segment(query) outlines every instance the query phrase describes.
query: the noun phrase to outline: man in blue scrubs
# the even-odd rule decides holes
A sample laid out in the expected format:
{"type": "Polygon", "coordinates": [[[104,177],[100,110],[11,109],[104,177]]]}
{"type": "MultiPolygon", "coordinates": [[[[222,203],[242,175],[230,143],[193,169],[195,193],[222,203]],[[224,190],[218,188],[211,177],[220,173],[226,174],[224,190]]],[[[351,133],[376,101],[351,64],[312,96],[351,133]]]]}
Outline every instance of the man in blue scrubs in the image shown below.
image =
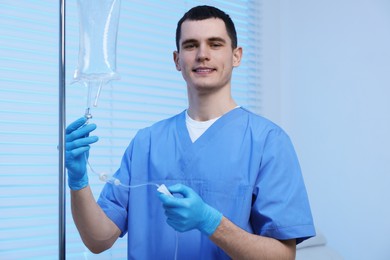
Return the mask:
{"type": "Polygon", "coordinates": [[[177,115],[159,122],[138,132],[124,154],[121,165],[114,176],[124,185],[138,188],[128,188],[106,184],[96,204],[88,184],[85,155],[91,144],[97,141],[97,137],[88,135],[97,127],[93,124],[85,124],[86,119],[82,118],[74,122],[67,128],[66,159],[74,220],[84,242],[91,251],[97,253],[110,248],[118,237],[128,234],[128,259],[295,259],[296,244],[315,234],[310,208],[298,161],[290,139],[280,127],[236,104],[231,95],[231,78],[233,69],[239,65],[242,57],[242,48],[237,46],[236,31],[230,17],[220,10],[210,6],[198,6],[188,11],[178,23],[176,35],[177,49],[174,53],[174,62],[187,84],[189,108],[177,115]],[[146,183],[165,184],[174,196],[158,193],[154,185],[138,186],[146,183]]]}

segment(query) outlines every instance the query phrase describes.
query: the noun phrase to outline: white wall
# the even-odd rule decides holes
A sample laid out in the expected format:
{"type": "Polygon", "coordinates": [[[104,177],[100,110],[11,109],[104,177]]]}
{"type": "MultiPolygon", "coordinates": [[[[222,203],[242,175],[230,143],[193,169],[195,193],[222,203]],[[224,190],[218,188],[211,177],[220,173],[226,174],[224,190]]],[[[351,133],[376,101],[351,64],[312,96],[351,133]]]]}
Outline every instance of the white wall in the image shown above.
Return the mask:
{"type": "Polygon", "coordinates": [[[338,250],[347,260],[372,259],[381,260],[390,259],[390,202],[390,17],[390,0],[336,0],[322,1],[300,0],[263,0],[264,58],[263,73],[264,115],[283,126],[291,136],[299,156],[311,203],[316,226],[327,236],[329,245],[338,250]]]}

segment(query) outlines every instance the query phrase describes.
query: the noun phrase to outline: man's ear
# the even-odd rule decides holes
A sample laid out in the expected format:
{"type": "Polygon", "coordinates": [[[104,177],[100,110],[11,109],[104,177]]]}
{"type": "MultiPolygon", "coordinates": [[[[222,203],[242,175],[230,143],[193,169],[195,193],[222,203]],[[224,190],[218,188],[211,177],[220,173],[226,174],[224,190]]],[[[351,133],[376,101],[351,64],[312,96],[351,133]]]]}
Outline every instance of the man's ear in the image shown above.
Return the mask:
{"type": "Polygon", "coordinates": [[[173,57],[175,64],[177,70],[180,71],[181,71],[181,69],[179,61],[179,53],[178,51],[174,51],[173,53],[173,57]]]}
{"type": "Polygon", "coordinates": [[[243,51],[242,47],[237,47],[237,48],[233,50],[233,67],[238,67],[240,65],[243,53],[243,51]]]}

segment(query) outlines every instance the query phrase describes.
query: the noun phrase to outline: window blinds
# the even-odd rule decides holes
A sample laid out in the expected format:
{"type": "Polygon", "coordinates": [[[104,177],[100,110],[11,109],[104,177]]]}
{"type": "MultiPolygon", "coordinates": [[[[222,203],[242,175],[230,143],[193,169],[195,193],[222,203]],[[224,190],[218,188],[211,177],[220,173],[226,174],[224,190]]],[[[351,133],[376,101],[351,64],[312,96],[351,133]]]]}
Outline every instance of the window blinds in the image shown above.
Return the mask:
{"type": "MultiPolygon", "coordinates": [[[[30,0],[26,1],[0,1],[0,138],[0,259],[55,259],[58,255],[58,154],[57,147],[58,133],[58,2],[30,0]]],[[[176,71],[171,54],[175,48],[175,32],[177,22],[188,8],[201,4],[209,4],[220,8],[230,14],[236,25],[239,43],[244,49],[244,58],[240,67],[235,69],[232,83],[233,95],[237,102],[255,112],[260,113],[260,46],[260,1],[239,0],[233,1],[184,1],[174,0],[160,1],[122,0],[117,49],[117,70],[121,76],[120,80],[112,82],[111,86],[104,86],[97,107],[92,109],[93,121],[99,126],[95,133],[101,139],[91,147],[90,161],[95,170],[114,173],[119,165],[122,154],[137,130],[182,111],[187,107],[186,87],[180,73],[176,71]]],[[[87,89],[76,82],[72,84],[73,74],[77,64],[79,38],[77,4],[76,0],[66,3],[66,115],[68,124],[84,114],[86,102],[87,89]]],[[[92,259],[97,258],[85,248],[73,223],[70,213],[69,191],[67,191],[66,242],[67,259],[92,259]]],[[[126,238],[122,238],[103,255],[109,259],[126,259],[126,238]]],[[[91,185],[96,199],[103,185],[96,176],[90,174],[91,185]]]]}
{"type": "Polygon", "coordinates": [[[0,144],[0,259],[31,258],[45,256],[56,256],[58,251],[57,243],[58,231],[57,211],[58,207],[58,153],[56,148],[58,139],[58,99],[57,95],[58,89],[58,4],[48,0],[43,4],[38,1],[0,1],[0,144]]]}

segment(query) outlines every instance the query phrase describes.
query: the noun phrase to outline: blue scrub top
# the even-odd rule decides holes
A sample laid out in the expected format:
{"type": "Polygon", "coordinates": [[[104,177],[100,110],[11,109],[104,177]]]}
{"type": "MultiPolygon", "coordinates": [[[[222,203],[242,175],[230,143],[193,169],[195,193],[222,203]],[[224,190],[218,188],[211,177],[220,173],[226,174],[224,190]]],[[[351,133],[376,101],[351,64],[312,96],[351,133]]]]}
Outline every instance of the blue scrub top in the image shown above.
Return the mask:
{"type": "MultiPolygon", "coordinates": [[[[316,234],[314,227],[306,191],[297,157],[290,139],[282,129],[270,121],[243,108],[236,108],[222,116],[198,139],[192,144],[185,122],[185,111],[171,118],[159,122],[147,128],[140,130],[130,144],[123,157],[121,165],[115,176],[127,185],[136,185],[148,183],[164,184],[168,186],[178,183],[184,184],[195,190],[206,203],[218,210],[235,224],[248,232],[281,240],[296,238],[298,243],[316,234]]],[[[106,184],[99,198],[98,203],[108,216],[122,231],[121,237],[128,232],[128,259],[174,259],[175,248],[179,249],[177,259],[230,259],[225,253],[197,230],[182,233],[178,233],[167,224],[162,205],[158,198],[156,186],[151,185],[128,189],[110,184],[106,184]]]]}

